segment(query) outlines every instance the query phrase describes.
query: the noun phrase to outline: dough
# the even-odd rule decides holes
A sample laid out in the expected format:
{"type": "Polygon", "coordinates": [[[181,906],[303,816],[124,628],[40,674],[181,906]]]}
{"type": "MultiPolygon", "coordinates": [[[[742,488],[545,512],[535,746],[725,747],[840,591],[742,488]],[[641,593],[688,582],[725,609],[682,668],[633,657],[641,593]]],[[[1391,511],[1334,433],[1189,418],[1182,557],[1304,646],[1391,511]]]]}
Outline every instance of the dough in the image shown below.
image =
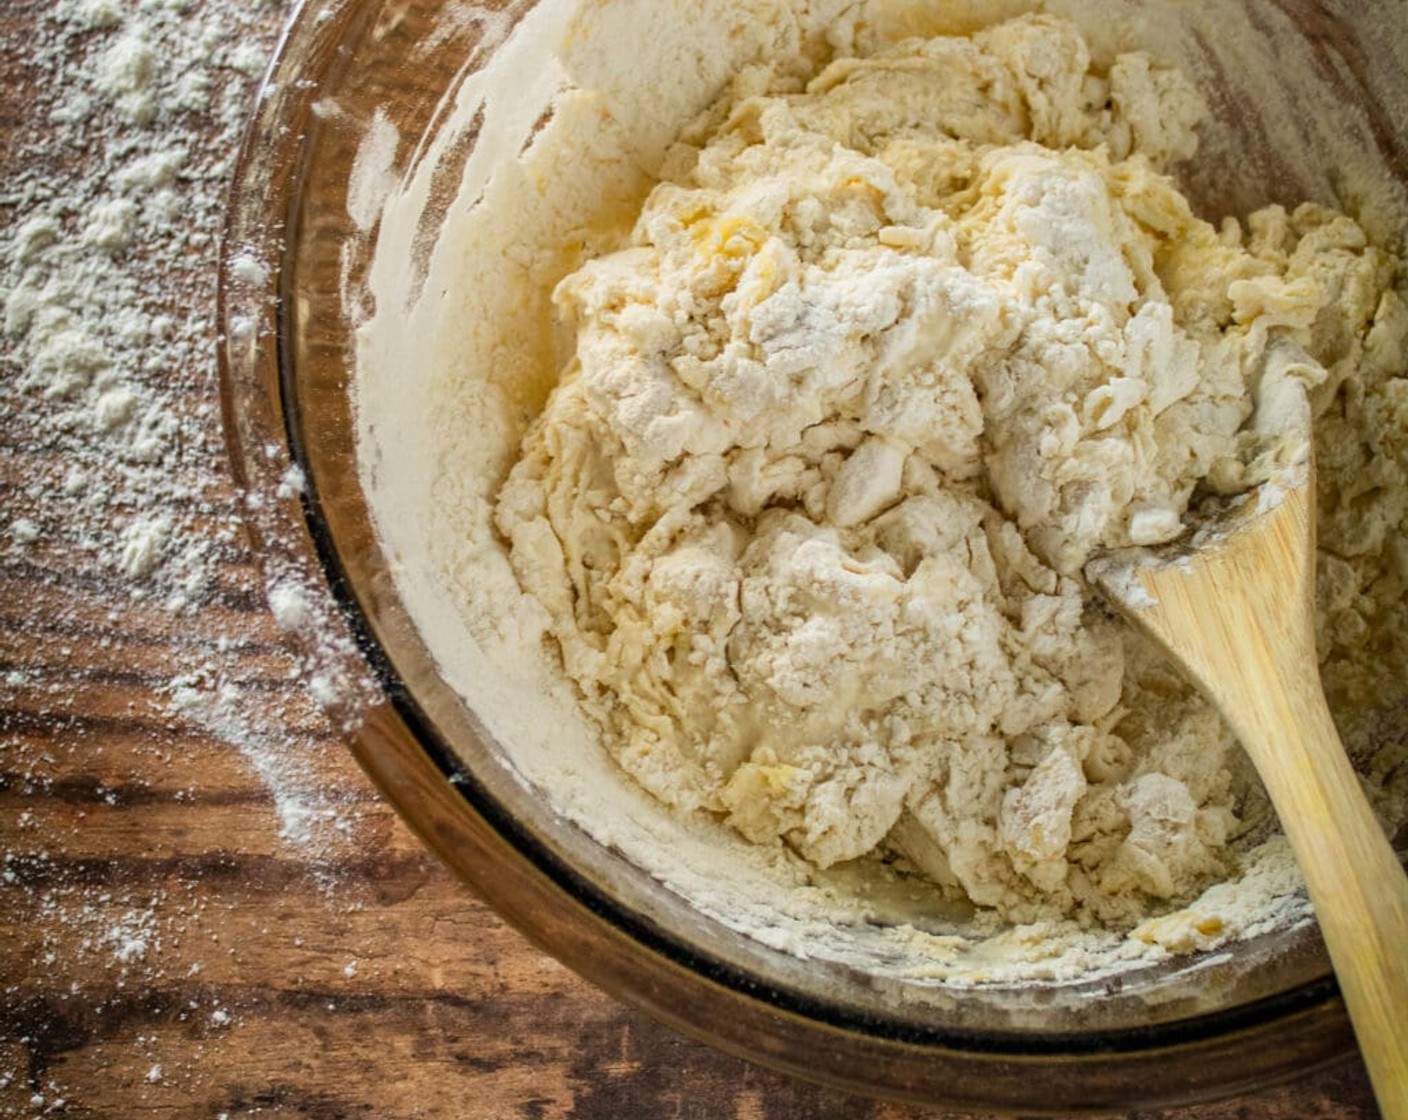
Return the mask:
{"type": "Polygon", "coordinates": [[[1062,916],[1122,926],[1186,900],[1236,868],[1235,840],[1266,821],[1265,803],[1225,724],[1081,579],[1082,564],[1098,549],[1171,540],[1184,532],[1195,492],[1245,489],[1255,434],[1248,424],[1261,376],[1290,370],[1312,387],[1322,476],[1322,642],[1331,701],[1360,713],[1402,707],[1408,552],[1404,552],[1407,313],[1393,286],[1398,263],[1344,216],[1314,205],[1212,225],[1196,216],[1166,171],[1194,154],[1203,103],[1184,76],[1134,52],[1097,71],[1074,24],[1030,15],[964,38],[912,39],[865,58],[839,58],[807,80],[755,66],[676,145],[626,247],[588,263],[557,288],[557,307],[576,332],[575,352],[499,494],[496,517],[521,585],[546,608],[563,664],[614,757],[646,790],[681,812],[714,814],[753,842],[787,845],[820,867],[871,856],[927,877],[942,891],[1021,923],[1062,916]]]}

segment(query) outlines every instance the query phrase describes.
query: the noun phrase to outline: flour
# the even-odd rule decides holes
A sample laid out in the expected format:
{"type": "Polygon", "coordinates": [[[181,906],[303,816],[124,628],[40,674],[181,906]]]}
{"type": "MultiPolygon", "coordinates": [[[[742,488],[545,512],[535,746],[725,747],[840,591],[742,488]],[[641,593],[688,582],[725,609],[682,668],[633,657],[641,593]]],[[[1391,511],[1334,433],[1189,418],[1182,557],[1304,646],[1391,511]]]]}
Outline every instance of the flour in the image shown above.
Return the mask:
{"type": "MultiPolygon", "coordinates": [[[[108,648],[117,632],[139,650],[134,664],[117,666],[129,715],[156,728],[202,726],[245,759],[270,796],[271,811],[250,813],[250,829],[282,829],[284,845],[313,874],[357,845],[358,813],[315,776],[329,733],[308,718],[308,699],[283,710],[269,704],[265,674],[297,676],[300,662],[275,647],[253,672],[249,631],[237,632],[225,605],[261,591],[241,571],[248,558],[221,441],[214,370],[216,245],[235,148],[249,107],[250,77],[264,66],[282,15],[274,6],[64,0],[14,17],[35,33],[9,46],[7,73],[23,86],[28,119],[11,121],[15,154],[0,190],[1,413],[14,469],[0,519],[0,558],[21,586],[43,586],[51,609],[26,620],[27,603],[16,603],[8,656],[25,664],[0,676],[9,709],[0,737],[11,795],[28,799],[7,838],[0,873],[14,921],[43,932],[19,938],[14,976],[48,977],[19,1002],[41,989],[96,1022],[137,991],[159,994],[201,971],[189,955],[225,921],[179,869],[123,877],[93,872],[85,811],[64,796],[62,783],[74,774],[112,774],[94,793],[104,809],[124,802],[123,750],[177,802],[191,796],[190,761],[159,730],[147,744],[129,732],[118,750],[73,716],[101,711],[117,659],[95,658],[93,677],[75,671],[71,647],[84,640],[108,648]],[[147,628],[181,655],[181,665],[156,658],[147,628]],[[25,730],[26,717],[42,721],[40,735],[25,730]],[[54,977],[72,977],[69,991],[54,988],[54,977]]],[[[71,1075],[44,1065],[42,1039],[22,1039],[12,1050],[0,1083],[18,1116],[20,1086],[33,1114],[63,1113],[71,1075]]],[[[114,1041],[108,1055],[120,1064],[156,1050],[156,1034],[114,1041]]],[[[191,1067],[153,1064],[142,1064],[153,1085],[171,1086],[191,1067]]],[[[215,999],[201,993],[169,1013],[173,1025],[215,999]]],[[[211,1024],[228,1026],[235,1016],[217,1006],[211,1024]]]]}
{"type": "MultiPolygon", "coordinates": [[[[235,149],[250,106],[252,83],[272,49],[282,14],[274,4],[229,5],[158,0],[61,0],[13,14],[33,34],[7,45],[7,74],[23,88],[27,118],[11,120],[14,157],[0,186],[0,307],[3,311],[0,399],[12,469],[0,519],[0,558],[19,586],[43,588],[48,611],[14,602],[7,659],[23,664],[0,675],[8,710],[0,734],[9,791],[34,809],[17,815],[0,860],[11,919],[28,932],[16,941],[12,977],[46,978],[6,993],[26,1024],[42,1035],[49,1021],[30,1011],[52,993],[62,1014],[81,1014],[96,1024],[142,992],[173,1027],[205,1007],[215,1028],[238,1020],[201,989],[185,1004],[164,1008],[165,994],[201,971],[197,958],[226,925],[217,890],[193,890],[182,840],[172,832],[153,836],[178,858],[113,877],[89,833],[83,804],[64,795],[73,775],[107,775],[95,792],[101,810],[124,803],[124,765],[161,784],[156,798],[187,799],[199,783],[186,756],[161,729],[201,729],[246,762],[271,805],[249,811],[251,837],[280,830],[284,853],[330,888],[345,884],[324,871],[359,845],[359,814],[317,771],[331,734],[312,718],[312,699],[271,706],[267,680],[300,677],[300,661],[242,624],[262,590],[246,571],[248,557],[221,439],[215,369],[216,252],[235,149]],[[101,713],[157,728],[149,743],[123,730],[116,748],[77,717],[101,713]],[[79,641],[109,648],[115,637],[131,642],[132,664],[102,653],[87,661],[69,656],[79,641]],[[105,707],[119,693],[126,708],[105,707]]],[[[0,1089],[16,1115],[58,1115],[73,1107],[74,1072],[45,1064],[43,1038],[15,1039],[0,1075],[0,1089]]],[[[191,1074],[192,1065],[152,1062],[161,1052],[153,1034],[118,1033],[104,1051],[115,1069],[129,1063],[164,1092],[191,1074]]]]}
{"type": "MultiPolygon", "coordinates": [[[[185,174],[192,189],[182,198],[152,191],[171,186],[175,173],[152,176],[139,132],[110,136],[103,159],[80,181],[56,181],[37,168],[88,140],[110,110],[123,116],[122,99],[138,95],[153,113],[166,106],[170,80],[155,62],[152,43],[173,47],[184,33],[184,54],[191,64],[216,64],[216,44],[199,43],[204,59],[189,57],[198,40],[162,5],[146,3],[124,18],[79,6],[57,8],[50,20],[54,56],[62,58],[73,38],[91,27],[126,30],[95,40],[87,56],[88,71],[50,91],[58,125],[40,132],[33,170],[8,177],[4,203],[10,214],[24,214],[24,222],[8,225],[3,237],[5,325],[21,372],[7,388],[34,418],[38,436],[62,447],[68,474],[61,486],[34,495],[30,516],[46,539],[85,539],[103,564],[130,578],[134,591],[179,551],[165,504],[182,494],[201,490],[174,445],[185,440],[209,445],[210,433],[197,434],[194,419],[175,416],[161,378],[180,375],[201,345],[194,323],[179,322],[144,298],[145,270],[165,267],[162,258],[202,244],[198,228],[218,218],[226,155],[214,143],[185,174]],[[103,515],[113,506],[130,511],[113,535],[103,515]],[[140,236],[150,248],[140,261],[127,255],[140,236]],[[87,79],[98,96],[74,102],[87,79]]],[[[221,101],[227,137],[233,134],[243,100],[237,95],[221,101]]],[[[177,593],[169,601],[173,611],[190,608],[177,593]]],[[[150,135],[170,144],[176,128],[150,135]]]]}
{"type": "Polygon", "coordinates": [[[725,926],[810,961],[947,984],[1083,980],[1295,926],[1308,914],[1290,856],[1248,766],[1216,716],[1081,588],[1082,558],[1112,544],[1158,544],[1182,533],[1192,488],[1235,490],[1260,478],[1251,387],[1284,335],[1310,355],[1320,438],[1353,411],[1336,441],[1349,469],[1326,479],[1365,520],[1366,552],[1320,557],[1329,612],[1348,611],[1326,648],[1326,680],[1384,819],[1404,820],[1400,650],[1376,663],[1356,644],[1368,625],[1392,632],[1396,466],[1366,468],[1397,384],[1390,268],[1405,209],[1364,116],[1334,93],[1304,40],[1278,15],[1246,27],[1189,4],[1048,4],[1076,19],[1047,43],[1002,20],[1025,3],[702,3],[681,11],[625,0],[580,6],[566,0],[534,7],[486,70],[466,74],[433,137],[369,139],[356,218],[375,246],[357,341],[358,463],[390,569],[418,633],[531,796],[725,926]],[[1050,444],[1030,378],[1049,367],[1059,384],[1050,444]],[[981,75],[984,97],[943,99],[939,59],[958,59],[956,85],[981,75]],[[442,216],[432,197],[451,160],[461,186],[442,216]],[[877,94],[895,78],[921,91],[906,110],[877,94]],[[970,44],[896,45],[989,29],[970,44]],[[873,393],[868,372],[878,357],[897,375],[873,393]],[[926,376],[925,358],[939,354],[960,376],[926,376]],[[935,119],[977,131],[936,141],[935,119]],[[1378,416],[1359,409],[1356,377],[1378,416]]]}
{"type": "MultiPolygon", "coordinates": [[[[1198,218],[1161,168],[1193,154],[1203,105],[1182,74],[1131,53],[1098,70],[1073,23],[1032,16],[963,38],[911,40],[863,59],[839,59],[805,84],[748,73],[666,159],[676,170],[647,200],[627,249],[592,261],[557,287],[559,312],[575,327],[576,353],[499,495],[497,518],[522,584],[548,611],[564,664],[621,766],[676,810],[714,812],[755,844],[785,843],[819,868],[879,853],[928,876],[937,887],[1021,922],[1073,915],[1132,924],[1155,902],[1184,902],[1232,869],[1249,780],[1221,721],[1101,608],[1078,575],[1094,552],[1178,538],[1195,488],[1246,489],[1254,397],[1269,415],[1289,365],[1303,391],[1337,377],[1366,391],[1404,374],[1397,340],[1368,360],[1369,336],[1402,318],[1393,260],[1347,219],[1317,207],[1266,210],[1218,228],[1198,218]]],[[[1363,448],[1386,437],[1372,425],[1352,437],[1363,448]]],[[[1391,606],[1365,623],[1386,638],[1391,606]]]]}
{"type": "MultiPolygon", "coordinates": [[[[245,683],[222,672],[221,655],[235,638],[215,631],[210,605],[228,592],[226,571],[242,540],[234,503],[217,495],[226,483],[214,388],[213,311],[216,244],[235,147],[249,107],[250,82],[265,66],[278,13],[249,6],[190,18],[179,3],[64,0],[41,19],[42,33],[28,56],[38,113],[24,138],[25,162],[8,173],[0,200],[0,292],[8,367],[0,392],[27,445],[46,451],[55,468],[22,489],[4,515],[2,543],[12,563],[40,566],[64,556],[49,578],[98,581],[118,604],[141,605],[181,619],[205,637],[205,654],[167,684],[165,701],[176,718],[196,719],[240,750],[274,795],[286,839],[312,848],[343,843],[342,817],[332,799],[303,787],[312,742],[285,728],[285,720],[242,697],[245,683]]],[[[257,261],[236,259],[233,270],[248,283],[267,279],[257,261]]]]}

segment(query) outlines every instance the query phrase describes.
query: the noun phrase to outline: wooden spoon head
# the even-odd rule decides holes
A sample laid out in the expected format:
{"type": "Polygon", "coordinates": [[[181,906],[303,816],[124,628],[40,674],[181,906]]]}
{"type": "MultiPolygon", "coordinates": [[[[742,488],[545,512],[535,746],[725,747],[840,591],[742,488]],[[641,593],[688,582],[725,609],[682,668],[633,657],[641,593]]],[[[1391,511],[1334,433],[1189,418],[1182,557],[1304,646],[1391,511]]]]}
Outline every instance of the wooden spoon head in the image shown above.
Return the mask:
{"type": "MultiPolygon", "coordinates": [[[[1291,587],[1307,581],[1314,549],[1314,471],[1309,457],[1245,494],[1204,505],[1204,521],[1185,537],[1163,546],[1122,548],[1095,557],[1086,565],[1085,576],[1121,611],[1139,621],[1162,589],[1176,582],[1197,587],[1206,584],[1208,593],[1230,594],[1248,591],[1250,586],[1291,577],[1291,587]]],[[[1279,583],[1283,596],[1290,590],[1287,584],[1279,583]]]]}
{"type": "Polygon", "coordinates": [[[1314,577],[1313,474],[1308,461],[1294,473],[1258,489],[1216,521],[1206,524],[1186,542],[1160,550],[1119,550],[1091,562],[1086,575],[1128,620],[1156,642],[1192,683],[1217,706],[1262,773],[1279,765],[1274,742],[1261,733],[1267,724],[1266,699],[1286,690],[1317,698],[1323,709],[1316,644],[1314,577]]]}
{"type": "Polygon", "coordinates": [[[1167,645],[1167,626],[1186,624],[1152,609],[1169,591],[1193,598],[1257,595],[1274,586],[1287,606],[1303,612],[1311,623],[1314,545],[1314,465],[1310,406],[1301,363],[1286,356],[1285,346],[1268,350],[1276,360],[1269,359],[1257,387],[1255,411],[1247,430],[1255,448],[1246,466],[1249,489],[1235,495],[1209,497],[1197,506],[1197,526],[1182,539],[1160,547],[1119,549],[1093,559],[1085,566],[1086,577],[1123,613],[1167,645]]]}

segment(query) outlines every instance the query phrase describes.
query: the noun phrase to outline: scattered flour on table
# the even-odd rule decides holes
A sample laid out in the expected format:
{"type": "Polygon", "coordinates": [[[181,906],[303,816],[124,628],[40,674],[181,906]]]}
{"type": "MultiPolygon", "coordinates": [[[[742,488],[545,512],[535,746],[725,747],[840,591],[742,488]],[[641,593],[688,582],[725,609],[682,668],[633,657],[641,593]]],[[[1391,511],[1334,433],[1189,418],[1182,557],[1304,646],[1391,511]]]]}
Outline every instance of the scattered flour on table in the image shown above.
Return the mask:
{"type": "MultiPolygon", "coordinates": [[[[45,17],[27,58],[41,88],[40,115],[29,127],[26,163],[8,174],[0,194],[0,306],[9,356],[0,394],[25,447],[46,452],[51,466],[21,488],[0,526],[9,563],[42,569],[53,559],[52,580],[90,579],[110,590],[115,610],[141,609],[179,618],[194,639],[192,663],[165,688],[172,715],[193,721],[238,749],[274,798],[284,839],[303,846],[341,848],[348,826],[333,794],[317,788],[307,762],[316,742],[250,691],[258,682],[241,680],[234,653],[249,650],[248,639],[221,631],[221,601],[247,591],[230,572],[229,562],[245,548],[224,462],[215,377],[214,291],[216,256],[230,174],[256,77],[265,69],[283,5],[265,2],[201,9],[166,0],[117,5],[106,0],[62,0],[45,17]]],[[[288,592],[269,594],[280,627],[316,621],[291,617],[288,592]]],[[[233,274],[247,284],[267,278],[260,262],[236,257],[233,274]]],[[[310,673],[307,690],[320,703],[334,697],[337,683],[310,673]]],[[[305,666],[280,652],[294,676],[305,666]]],[[[285,497],[296,497],[299,479],[292,477],[285,497]]]]}
{"type": "MultiPolygon", "coordinates": [[[[219,939],[229,915],[193,898],[181,871],[139,882],[65,874],[69,827],[81,864],[88,810],[51,795],[70,758],[101,758],[108,744],[72,716],[75,695],[106,687],[67,670],[68,654],[87,643],[133,642],[134,715],[154,726],[150,754],[168,766],[178,801],[199,787],[160,728],[196,725],[240,752],[272,797],[284,846],[319,874],[356,846],[357,807],[318,784],[317,761],[331,735],[301,699],[292,713],[271,708],[266,687],[270,674],[302,678],[302,662],[238,622],[264,591],[243,566],[248,554],[226,465],[216,384],[215,273],[227,188],[256,78],[265,67],[288,4],[263,2],[227,4],[169,0],[59,0],[31,17],[34,34],[3,47],[8,74],[24,76],[31,117],[13,123],[18,157],[0,184],[0,406],[7,445],[27,465],[0,507],[0,565],[31,586],[42,581],[73,604],[36,619],[24,640],[44,644],[43,665],[0,675],[0,695],[43,720],[51,735],[32,736],[0,715],[0,759],[16,793],[33,798],[0,852],[0,883],[15,914],[36,917],[32,975],[69,979],[73,1007],[100,1016],[142,992],[193,983],[191,1001],[153,1020],[164,1031],[196,1018],[224,1031],[239,1019],[198,981],[212,958],[236,952],[219,939]],[[180,634],[189,657],[153,668],[142,636],[180,634]]],[[[61,1115],[73,1102],[60,1069],[0,1068],[4,1115],[61,1115]]],[[[129,1040],[155,1097],[194,1076],[193,1069],[165,1061],[156,1027],[129,1040]]],[[[121,807],[133,791],[119,776],[90,792],[104,806],[121,807]]],[[[259,279],[249,261],[238,270],[246,283],[259,279]]],[[[268,815],[251,813],[251,828],[267,828],[268,815]]]]}

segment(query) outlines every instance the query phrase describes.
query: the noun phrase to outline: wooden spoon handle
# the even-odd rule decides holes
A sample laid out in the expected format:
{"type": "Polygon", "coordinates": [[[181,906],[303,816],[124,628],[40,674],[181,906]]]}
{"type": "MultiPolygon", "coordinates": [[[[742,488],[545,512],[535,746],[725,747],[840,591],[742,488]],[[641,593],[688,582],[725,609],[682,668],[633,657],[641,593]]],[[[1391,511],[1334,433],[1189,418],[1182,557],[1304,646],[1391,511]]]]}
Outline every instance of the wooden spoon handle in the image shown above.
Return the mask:
{"type": "Polygon", "coordinates": [[[1385,1120],[1408,1120],[1408,879],[1377,822],[1344,751],[1318,680],[1314,627],[1309,485],[1261,518],[1256,530],[1224,549],[1199,556],[1195,564],[1138,568],[1136,592],[1101,579],[1109,597],[1176,657],[1227,718],[1261,775],[1301,868],[1385,1120]]]}
{"type": "Polygon", "coordinates": [[[1261,767],[1264,780],[1300,866],[1385,1120],[1408,1120],[1408,879],[1366,800],[1341,745],[1320,690],[1312,687],[1314,695],[1282,706],[1284,711],[1319,707],[1313,719],[1239,730],[1245,745],[1279,760],[1261,767]],[[1257,734],[1263,739],[1259,747],[1251,743],[1257,734]]]}
{"type": "Polygon", "coordinates": [[[1179,616],[1178,634],[1199,633],[1199,643],[1175,650],[1227,718],[1260,773],[1302,871],[1385,1120],[1408,1120],[1408,878],[1376,819],[1344,751],[1315,672],[1314,636],[1307,612],[1274,600],[1285,584],[1272,581],[1248,593],[1186,595],[1175,578],[1159,583],[1157,608],[1139,614],[1179,616]]]}

